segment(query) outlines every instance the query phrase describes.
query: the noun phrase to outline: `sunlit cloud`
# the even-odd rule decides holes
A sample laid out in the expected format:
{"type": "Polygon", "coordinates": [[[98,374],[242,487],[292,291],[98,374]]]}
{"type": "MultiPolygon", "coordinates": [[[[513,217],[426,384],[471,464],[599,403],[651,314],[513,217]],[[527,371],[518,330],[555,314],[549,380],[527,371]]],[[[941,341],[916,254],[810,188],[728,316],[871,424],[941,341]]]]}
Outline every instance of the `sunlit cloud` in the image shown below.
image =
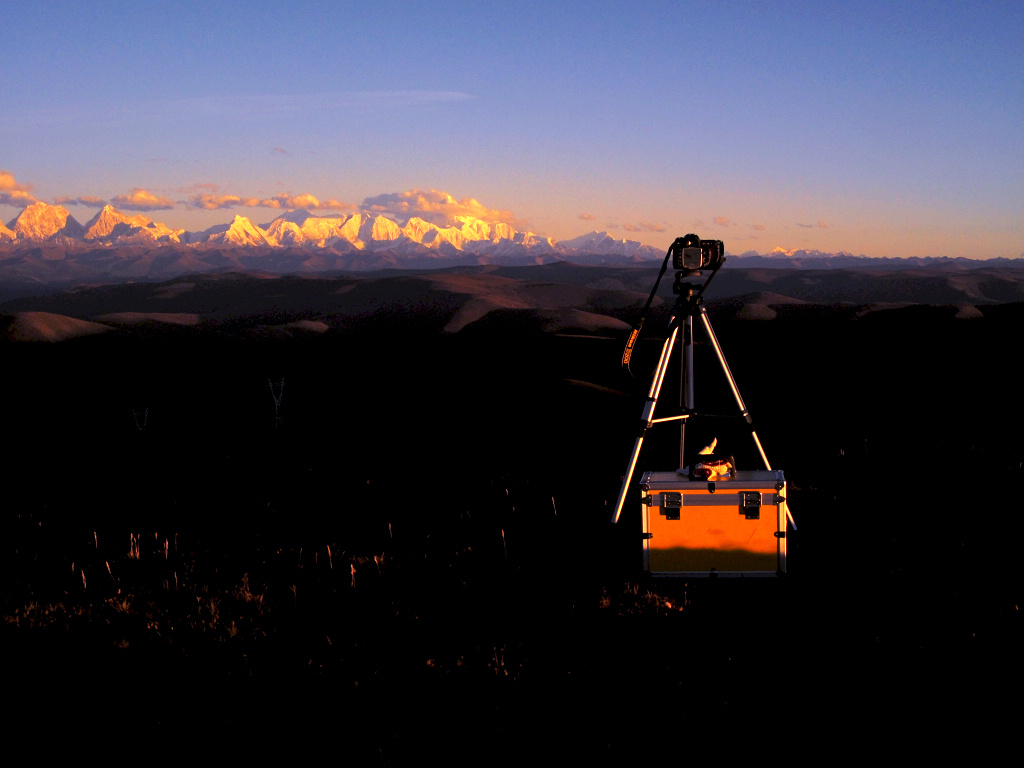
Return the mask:
{"type": "Polygon", "coordinates": [[[178,201],[192,208],[208,210],[226,209],[241,205],[246,205],[252,207],[259,204],[259,198],[252,199],[251,203],[244,202],[242,198],[234,195],[217,195],[209,193],[197,193],[186,200],[178,201]]]}
{"type": "MultiPolygon", "coordinates": [[[[356,206],[333,199],[321,200],[310,194],[291,195],[282,193],[269,198],[243,197],[228,194],[222,195],[204,192],[199,192],[180,202],[188,207],[205,210],[229,209],[234,207],[265,208],[280,210],[304,209],[309,210],[354,210],[356,206]]],[[[195,185],[212,187],[216,193],[216,185],[195,185]]]]}
{"type": "Polygon", "coordinates": [[[0,170],[0,205],[7,205],[19,207],[24,207],[37,202],[36,198],[30,194],[31,185],[20,184],[15,181],[13,174],[5,170],[0,170]]]}
{"type": "Polygon", "coordinates": [[[713,217],[713,223],[719,226],[726,227],[732,226],[731,220],[727,217],[718,216],[720,217],[713,217]]]}
{"type": "Polygon", "coordinates": [[[111,200],[111,204],[119,209],[138,211],[149,211],[170,209],[175,206],[175,202],[167,198],[155,195],[142,188],[134,188],[130,194],[116,196],[111,200]]]}
{"type": "Polygon", "coordinates": [[[760,231],[764,231],[766,228],[766,226],[761,224],[753,224],[749,226],[755,230],[760,231]]]}
{"type": "Polygon", "coordinates": [[[329,199],[322,201],[311,194],[292,195],[280,193],[272,197],[260,200],[258,206],[275,209],[338,210],[355,210],[358,206],[333,199],[329,199]]]}
{"type": "Polygon", "coordinates": [[[829,226],[826,222],[822,221],[819,221],[817,225],[820,228],[828,228],[829,226]]]}
{"type": "Polygon", "coordinates": [[[577,217],[581,220],[587,221],[591,221],[597,218],[593,215],[588,213],[582,213],[577,217]]]}
{"type": "Polygon", "coordinates": [[[449,226],[455,223],[458,216],[470,216],[489,223],[504,223],[517,228],[521,227],[524,223],[507,210],[489,209],[473,198],[467,198],[457,201],[448,193],[433,189],[428,190],[414,189],[406,192],[396,193],[388,193],[366,198],[361,207],[374,213],[390,215],[402,221],[417,217],[440,226],[449,226]]]}
{"type": "Polygon", "coordinates": [[[87,207],[92,207],[101,208],[108,204],[106,200],[98,197],[85,195],[76,197],[59,197],[54,199],[54,203],[58,205],[79,205],[87,207]]]}
{"type": "Polygon", "coordinates": [[[644,220],[639,224],[627,223],[622,225],[622,228],[631,233],[652,232],[658,233],[665,232],[666,228],[661,225],[644,220]]]}
{"type": "Polygon", "coordinates": [[[284,155],[289,155],[290,153],[285,149],[279,146],[272,147],[272,152],[277,153],[284,155]]]}

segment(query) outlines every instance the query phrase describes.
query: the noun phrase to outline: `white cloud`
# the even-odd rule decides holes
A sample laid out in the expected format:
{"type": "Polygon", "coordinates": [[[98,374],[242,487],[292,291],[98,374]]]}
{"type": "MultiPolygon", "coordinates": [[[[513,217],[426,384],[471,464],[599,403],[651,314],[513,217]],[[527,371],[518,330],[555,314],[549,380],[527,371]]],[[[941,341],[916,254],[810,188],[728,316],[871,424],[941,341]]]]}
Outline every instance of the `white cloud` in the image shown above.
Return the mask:
{"type": "Polygon", "coordinates": [[[85,195],[73,198],[71,197],[59,197],[54,199],[54,203],[58,205],[80,205],[90,207],[103,208],[107,203],[107,201],[98,197],[85,195]]]}
{"type": "Polygon", "coordinates": [[[115,196],[110,203],[117,208],[136,211],[149,211],[170,209],[174,207],[175,202],[167,198],[156,195],[142,188],[134,188],[130,194],[115,196]]]}
{"type": "Polygon", "coordinates": [[[440,226],[449,226],[455,223],[457,216],[470,216],[489,223],[504,223],[520,229],[524,223],[515,217],[511,211],[487,208],[474,198],[467,198],[457,201],[448,193],[433,189],[426,190],[415,189],[398,193],[388,193],[366,198],[361,207],[373,213],[390,215],[403,222],[413,217],[418,217],[440,226]]]}
{"type": "Polygon", "coordinates": [[[180,202],[188,207],[206,210],[228,209],[236,207],[259,207],[280,210],[304,209],[309,210],[353,210],[356,206],[333,199],[321,200],[310,194],[293,195],[289,193],[281,193],[268,198],[249,197],[245,198],[235,195],[226,194],[222,195],[215,194],[217,187],[212,184],[202,184],[194,187],[211,188],[212,192],[199,192],[180,202]]]}
{"type": "Polygon", "coordinates": [[[14,178],[13,174],[5,170],[0,170],[0,205],[8,205],[18,207],[25,207],[36,202],[36,198],[30,194],[31,185],[17,184],[14,178]]]}

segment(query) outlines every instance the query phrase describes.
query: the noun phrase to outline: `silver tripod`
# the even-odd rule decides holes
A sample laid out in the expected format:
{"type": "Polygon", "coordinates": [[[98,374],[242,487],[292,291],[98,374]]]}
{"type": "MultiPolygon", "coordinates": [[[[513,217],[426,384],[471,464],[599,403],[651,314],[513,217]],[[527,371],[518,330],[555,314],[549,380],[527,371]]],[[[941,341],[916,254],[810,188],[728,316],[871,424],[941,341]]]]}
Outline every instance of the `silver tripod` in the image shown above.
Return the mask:
{"type": "MultiPolygon", "coordinates": [[[[766,470],[772,470],[769,461],[753,426],[752,421],[712,327],[703,304],[703,292],[720,267],[720,262],[700,288],[688,283],[677,283],[673,290],[678,294],[669,325],[670,334],[664,343],[643,411],[640,431],[636,439],[611,522],[618,523],[647,430],[657,423],[680,420],[680,467],[684,466],[685,436],[687,421],[694,413],[693,318],[697,315],[714,350],[742,416],[750,427],[751,436],[766,470]],[[671,355],[681,328],[683,332],[682,345],[681,395],[680,402],[682,413],[677,416],[654,418],[654,413],[667,372],[671,355]]],[[[681,276],[689,277],[701,275],[701,271],[688,271],[681,276]]],[[[793,520],[787,511],[789,522],[795,527],[793,520]]]]}

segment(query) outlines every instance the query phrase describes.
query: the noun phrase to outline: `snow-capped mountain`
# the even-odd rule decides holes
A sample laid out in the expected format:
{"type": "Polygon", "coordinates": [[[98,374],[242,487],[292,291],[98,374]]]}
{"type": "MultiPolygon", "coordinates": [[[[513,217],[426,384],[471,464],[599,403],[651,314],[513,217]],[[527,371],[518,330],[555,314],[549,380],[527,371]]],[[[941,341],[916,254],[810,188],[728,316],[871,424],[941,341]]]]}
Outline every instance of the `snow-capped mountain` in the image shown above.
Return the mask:
{"type": "Polygon", "coordinates": [[[8,223],[7,228],[13,232],[15,240],[43,241],[58,238],[83,239],[84,229],[64,207],[38,202],[28,206],[16,217],[8,223]]]}
{"type": "Polygon", "coordinates": [[[84,226],[83,240],[94,242],[124,244],[146,244],[160,242],[180,242],[181,230],[172,230],[163,224],[155,223],[141,214],[130,217],[107,204],[91,219],[84,226]]]}
{"type": "Polygon", "coordinates": [[[413,216],[402,224],[386,216],[365,212],[321,217],[304,210],[288,211],[261,227],[240,214],[231,221],[200,232],[173,230],[142,215],[129,216],[108,205],[82,226],[64,208],[40,202],[26,208],[0,232],[0,242],[33,243],[53,240],[70,247],[79,244],[95,246],[182,244],[198,248],[209,247],[330,249],[341,254],[355,251],[388,252],[398,259],[414,257],[441,260],[457,258],[483,260],[514,258],[547,261],[587,254],[631,261],[660,258],[661,252],[636,241],[617,240],[602,232],[560,242],[528,232],[518,231],[506,223],[491,223],[469,216],[457,216],[445,227],[413,216]]]}
{"type": "MultiPolygon", "coordinates": [[[[572,251],[606,255],[639,256],[646,259],[653,256],[649,252],[655,250],[639,242],[614,238],[604,231],[599,232],[595,231],[566,241],[560,241],[559,246],[567,251],[572,251]]],[[[661,252],[654,251],[653,257],[663,256],[661,252]]]]}
{"type": "Polygon", "coordinates": [[[202,238],[194,240],[190,238],[189,242],[201,242],[211,244],[256,247],[261,246],[277,245],[262,228],[256,226],[247,218],[237,214],[230,224],[217,226],[205,231],[202,238]]]}
{"type": "Polygon", "coordinates": [[[110,237],[116,229],[120,228],[122,233],[126,230],[147,226],[151,221],[141,214],[130,217],[116,210],[111,205],[106,205],[91,219],[84,225],[85,231],[83,236],[85,240],[98,240],[110,237]]]}
{"type": "Polygon", "coordinates": [[[336,230],[345,223],[347,216],[332,216],[328,217],[314,216],[306,210],[297,210],[283,214],[260,228],[265,231],[269,239],[281,245],[310,245],[323,248],[328,240],[336,236],[336,230]]]}

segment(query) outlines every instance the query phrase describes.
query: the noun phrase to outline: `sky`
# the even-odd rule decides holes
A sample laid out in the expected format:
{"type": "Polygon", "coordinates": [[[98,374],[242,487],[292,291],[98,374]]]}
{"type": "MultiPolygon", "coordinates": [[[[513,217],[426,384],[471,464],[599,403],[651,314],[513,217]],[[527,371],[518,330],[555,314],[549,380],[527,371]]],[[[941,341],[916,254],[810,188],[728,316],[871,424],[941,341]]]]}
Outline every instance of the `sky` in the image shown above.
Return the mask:
{"type": "Polygon", "coordinates": [[[62,204],[83,223],[104,203],[181,228],[198,231],[241,214],[262,225],[291,206],[344,214],[371,208],[400,219],[423,210],[439,218],[465,212],[563,241],[596,230],[662,248],[686,233],[724,241],[727,252],[809,249],[877,256],[1024,257],[1024,2],[601,2],[303,2],[90,2],[26,4],[0,0],[0,220],[8,222],[31,200],[62,204]]]}

